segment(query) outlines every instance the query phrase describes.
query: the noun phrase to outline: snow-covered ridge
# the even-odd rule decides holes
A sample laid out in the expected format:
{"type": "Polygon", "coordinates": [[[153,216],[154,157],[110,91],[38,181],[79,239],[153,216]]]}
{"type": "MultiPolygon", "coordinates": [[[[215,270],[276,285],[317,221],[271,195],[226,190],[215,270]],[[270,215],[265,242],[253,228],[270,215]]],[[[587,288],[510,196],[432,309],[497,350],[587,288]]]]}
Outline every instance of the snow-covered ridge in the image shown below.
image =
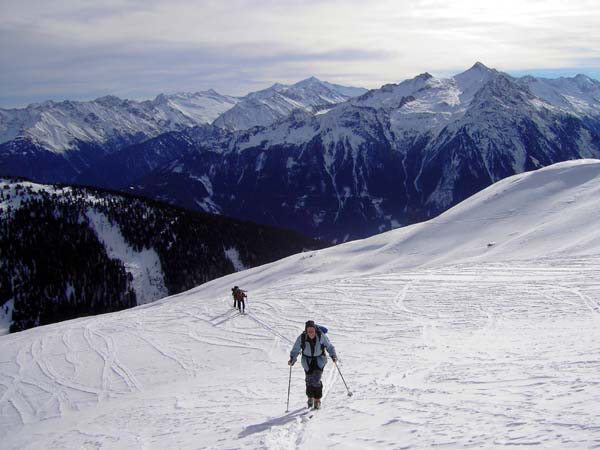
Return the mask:
{"type": "Polygon", "coordinates": [[[291,256],[283,260],[218,279],[183,294],[127,311],[65,322],[0,338],[0,434],[5,450],[28,448],[81,448],[280,449],[359,448],[503,448],[517,445],[578,449],[595,447],[600,437],[597,421],[600,396],[597,389],[599,322],[600,231],[597,201],[600,190],[600,160],[564,162],[538,171],[507,178],[453,208],[435,220],[325,250],[291,256]],[[306,416],[302,369],[286,366],[290,348],[308,318],[327,325],[345,382],[331,362],[324,368],[324,409],[310,419],[306,416]],[[235,284],[248,291],[248,316],[236,316],[231,307],[231,289],[235,284]],[[291,387],[290,412],[285,414],[288,379],[291,387]],[[345,383],[354,395],[348,398],[345,383]]]}
{"type": "MultiPolygon", "coordinates": [[[[20,138],[28,138],[45,148],[58,153],[77,148],[77,141],[103,144],[141,133],[148,138],[170,131],[207,123],[232,130],[245,130],[257,126],[268,126],[288,116],[296,109],[323,116],[323,111],[350,100],[355,105],[386,109],[391,112],[397,133],[438,130],[449,122],[461,116],[470,105],[475,95],[484,84],[502,73],[477,62],[471,69],[447,79],[438,79],[426,73],[397,84],[390,84],[367,92],[363,89],[337,85],[312,77],[291,85],[275,84],[269,88],[240,97],[222,95],[212,90],[194,93],[161,94],[153,100],[139,102],[108,95],[89,102],[66,101],[60,102],[49,101],[31,105],[23,109],[0,109],[0,143],[20,138]]],[[[539,108],[557,108],[567,113],[579,116],[600,115],[600,83],[583,75],[552,80],[527,76],[513,80],[533,94],[532,104],[539,108]]]]}
{"type": "Polygon", "coordinates": [[[69,101],[58,102],[50,101],[31,105],[23,109],[0,109],[0,144],[21,137],[29,138],[46,149],[59,153],[77,147],[77,141],[102,143],[142,133],[148,137],[152,137],[162,133],[211,122],[222,113],[237,103],[238,99],[234,97],[224,96],[211,90],[203,92],[166,95],[162,94],[150,101],[123,100],[114,96],[105,96],[89,102],[69,101]]]}
{"type": "MultiPolygon", "coordinates": [[[[265,142],[270,145],[307,143],[317,132],[325,130],[331,137],[327,141],[336,142],[336,134],[360,142],[358,135],[366,130],[343,130],[345,120],[341,119],[347,114],[370,115],[367,111],[361,113],[359,108],[368,108],[381,111],[388,115],[392,131],[396,137],[426,135],[435,136],[447,126],[456,129],[473,122],[476,126],[495,120],[490,110],[484,115],[474,117],[471,111],[481,109],[493,95],[501,102],[519,96],[525,99],[519,110],[507,105],[507,109],[513,109],[510,114],[529,116],[537,122],[536,114],[542,114],[546,111],[566,113],[577,117],[600,116],[600,83],[584,75],[553,80],[527,76],[517,79],[477,62],[472,68],[449,78],[436,78],[427,72],[397,84],[389,84],[342,101],[322,102],[322,109],[310,110],[319,104],[318,100],[303,99],[302,104],[288,104],[285,94],[304,85],[327,84],[314,79],[305,80],[290,87],[276,85],[266,90],[250,95],[216,120],[215,125],[237,130],[246,129],[259,125],[263,127],[250,132],[249,142],[256,143],[265,142]],[[295,107],[309,114],[315,113],[316,121],[309,121],[307,117],[300,114],[290,115],[295,107]],[[465,119],[465,114],[470,111],[471,115],[465,119]]],[[[252,146],[244,144],[242,148],[252,146]]]]}
{"type": "Polygon", "coordinates": [[[322,81],[313,76],[292,85],[276,84],[267,89],[249,94],[236,105],[216,119],[214,125],[231,130],[243,130],[258,126],[267,126],[288,116],[296,110],[300,110],[311,113],[315,113],[326,107],[344,102],[365,92],[365,89],[341,86],[322,81]]]}
{"type": "Polygon", "coordinates": [[[578,75],[572,78],[562,77],[557,79],[537,78],[529,76],[522,77],[518,80],[520,84],[526,87],[536,96],[548,103],[565,111],[575,113],[579,115],[596,115],[600,114],[600,82],[592,79],[584,75],[578,75]]]}
{"type": "Polygon", "coordinates": [[[160,94],[154,100],[142,101],[124,100],[111,95],[87,102],[65,100],[61,102],[49,101],[30,105],[23,109],[0,109],[0,144],[19,138],[27,138],[47,149],[57,153],[76,148],[78,141],[102,144],[142,133],[148,138],[167,132],[203,124],[213,123],[219,117],[217,125],[234,129],[245,129],[257,125],[268,125],[297,109],[308,110],[341,102],[361,93],[364,89],[342,86],[320,81],[313,77],[290,86],[277,84],[267,89],[249,94],[242,98],[222,95],[213,90],[191,93],[160,94]],[[241,102],[240,106],[233,115],[221,116],[241,102]]]}
{"type": "Polygon", "coordinates": [[[531,105],[538,109],[554,110],[559,109],[563,112],[580,117],[600,115],[600,83],[584,75],[578,75],[572,78],[560,78],[555,80],[525,76],[517,79],[477,62],[469,69],[450,78],[438,78],[426,73],[400,83],[387,85],[351,100],[353,104],[378,108],[384,108],[390,111],[395,132],[399,134],[416,132],[421,133],[430,132],[435,133],[451,122],[459,120],[477,100],[476,95],[486,86],[504,78],[528,91],[531,105]]]}

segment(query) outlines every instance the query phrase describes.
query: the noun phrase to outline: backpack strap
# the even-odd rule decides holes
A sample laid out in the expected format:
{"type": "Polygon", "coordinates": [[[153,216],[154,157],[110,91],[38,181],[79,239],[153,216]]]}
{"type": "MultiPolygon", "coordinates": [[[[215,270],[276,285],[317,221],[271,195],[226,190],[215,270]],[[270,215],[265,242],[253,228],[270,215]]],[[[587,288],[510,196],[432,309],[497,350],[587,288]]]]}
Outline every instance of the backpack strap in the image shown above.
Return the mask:
{"type": "MultiPolygon", "coordinates": [[[[304,355],[304,350],[306,345],[307,335],[306,331],[304,331],[301,335],[301,354],[304,356],[310,357],[312,358],[314,356],[310,356],[304,355]]],[[[317,335],[321,344],[321,348],[322,354],[325,354],[325,346],[322,342],[322,333],[321,331],[317,326],[316,331],[317,335]]]]}

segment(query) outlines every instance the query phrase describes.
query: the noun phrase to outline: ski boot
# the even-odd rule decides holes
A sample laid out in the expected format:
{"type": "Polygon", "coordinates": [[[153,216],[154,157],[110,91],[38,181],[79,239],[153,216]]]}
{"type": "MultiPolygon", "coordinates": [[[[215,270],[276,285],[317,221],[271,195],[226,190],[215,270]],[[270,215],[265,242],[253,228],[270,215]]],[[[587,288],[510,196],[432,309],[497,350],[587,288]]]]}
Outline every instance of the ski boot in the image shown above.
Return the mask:
{"type": "Polygon", "coordinates": [[[315,399],[314,402],[314,409],[317,409],[315,410],[321,409],[321,400],[319,399],[315,399]]]}
{"type": "Polygon", "coordinates": [[[310,408],[308,409],[313,408],[314,404],[314,399],[309,397],[307,401],[307,407],[310,408]]]}

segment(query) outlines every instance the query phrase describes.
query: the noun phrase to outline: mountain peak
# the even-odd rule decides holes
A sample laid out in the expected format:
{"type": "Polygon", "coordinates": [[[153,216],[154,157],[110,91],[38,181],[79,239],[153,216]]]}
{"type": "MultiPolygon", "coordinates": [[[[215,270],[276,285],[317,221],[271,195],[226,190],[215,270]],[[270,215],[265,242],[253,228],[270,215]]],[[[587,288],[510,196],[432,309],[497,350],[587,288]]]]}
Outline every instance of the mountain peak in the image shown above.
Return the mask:
{"type": "Polygon", "coordinates": [[[497,73],[497,71],[486,66],[482,62],[477,62],[467,70],[455,75],[455,79],[459,77],[465,78],[465,77],[469,78],[478,77],[485,77],[492,74],[497,73]]]}
{"type": "Polygon", "coordinates": [[[574,80],[580,84],[588,85],[591,86],[596,85],[599,83],[597,81],[584,74],[577,74],[574,78],[574,80]]]}
{"type": "Polygon", "coordinates": [[[199,94],[212,95],[220,96],[220,94],[212,88],[209,89],[204,91],[199,92],[201,93],[199,94]]]}
{"type": "Polygon", "coordinates": [[[429,73],[427,71],[416,76],[415,79],[422,80],[427,80],[433,78],[433,76],[429,73]]]}
{"type": "Polygon", "coordinates": [[[302,84],[317,83],[321,83],[321,80],[320,80],[314,76],[309,77],[295,84],[302,84]]]}
{"type": "Polygon", "coordinates": [[[301,87],[299,88],[317,86],[321,85],[325,85],[326,84],[314,76],[310,77],[302,80],[292,85],[292,87],[301,87]]]}
{"type": "Polygon", "coordinates": [[[494,69],[491,69],[479,62],[476,62],[472,67],[465,71],[454,76],[454,79],[463,93],[467,92],[471,94],[475,92],[496,75],[500,73],[494,69]]]}
{"type": "Polygon", "coordinates": [[[122,99],[114,95],[106,95],[95,99],[95,102],[99,103],[103,105],[112,107],[116,107],[122,104],[123,103],[122,99]]]}
{"type": "Polygon", "coordinates": [[[162,93],[158,94],[154,100],[155,104],[156,103],[162,104],[168,102],[168,97],[166,94],[162,93]]]}
{"type": "MultiPolygon", "coordinates": [[[[266,89],[264,91],[274,90],[277,91],[288,88],[289,86],[278,82],[276,83],[273,84],[273,85],[266,89]]],[[[258,92],[262,92],[262,91],[258,91],[258,92]]],[[[250,95],[253,93],[249,94],[250,95]]]]}
{"type": "Polygon", "coordinates": [[[488,67],[482,63],[478,61],[468,70],[473,70],[491,72],[495,70],[488,67]]]}

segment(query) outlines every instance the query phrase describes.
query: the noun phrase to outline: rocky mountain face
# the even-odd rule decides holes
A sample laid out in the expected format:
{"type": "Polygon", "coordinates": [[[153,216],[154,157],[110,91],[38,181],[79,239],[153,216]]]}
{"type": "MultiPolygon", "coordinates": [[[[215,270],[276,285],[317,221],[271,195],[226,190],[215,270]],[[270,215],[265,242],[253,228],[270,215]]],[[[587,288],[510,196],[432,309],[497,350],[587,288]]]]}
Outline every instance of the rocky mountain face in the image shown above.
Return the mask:
{"type": "Polygon", "coordinates": [[[188,211],[146,199],[100,190],[66,186],[58,187],[10,179],[0,179],[0,309],[12,332],[77,317],[114,311],[149,302],[184,291],[210,280],[247,268],[268,263],[299,252],[324,247],[322,243],[293,232],[203,213],[188,211]]]}
{"type": "Polygon", "coordinates": [[[191,145],[195,149],[132,183],[135,192],[185,206],[300,230],[310,235],[337,242],[365,236],[432,217],[489,185],[507,176],[566,160],[600,156],[600,83],[583,76],[561,80],[516,79],[478,63],[469,70],[449,79],[437,79],[426,73],[401,83],[384,86],[334,106],[324,113],[315,115],[299,111],[272,125],[223,135],[216,139],[198,140],[191,145]]]}

